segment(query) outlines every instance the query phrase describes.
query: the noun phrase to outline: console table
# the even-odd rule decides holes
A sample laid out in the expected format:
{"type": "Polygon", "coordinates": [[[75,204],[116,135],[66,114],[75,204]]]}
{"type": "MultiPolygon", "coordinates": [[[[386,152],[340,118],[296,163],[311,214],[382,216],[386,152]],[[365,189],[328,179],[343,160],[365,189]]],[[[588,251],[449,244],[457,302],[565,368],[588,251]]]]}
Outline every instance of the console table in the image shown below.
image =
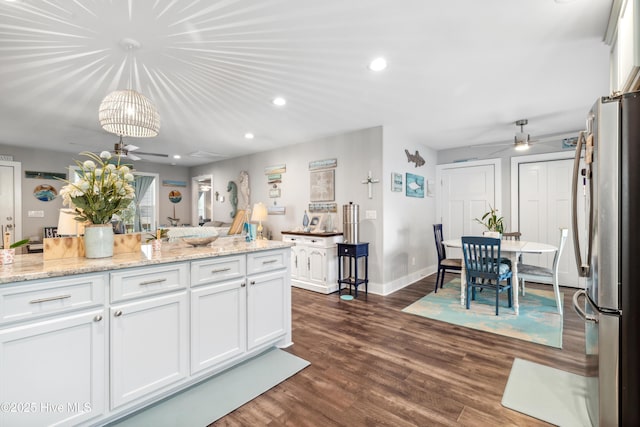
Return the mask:
{"type": "Polygon", "coordinates": [[[351,287],[355,287],[355,299],[358,295],[358,286],[364,284],[365,286],[365,294],[368,295],[368,247],[369,243],[356,243],[352,244],[346,243],[337,243],[338,267],[338,296],[340,297],[343,283],[349,285],[349,294],[351,294],[351,287]],[[364,257],[364,278],[360,278],[358,274],[358,258],[364,257]],[[343,258],[348,259],[349,269],[348,276],[343,278],[342,266],[343,268],[343,258]]]}

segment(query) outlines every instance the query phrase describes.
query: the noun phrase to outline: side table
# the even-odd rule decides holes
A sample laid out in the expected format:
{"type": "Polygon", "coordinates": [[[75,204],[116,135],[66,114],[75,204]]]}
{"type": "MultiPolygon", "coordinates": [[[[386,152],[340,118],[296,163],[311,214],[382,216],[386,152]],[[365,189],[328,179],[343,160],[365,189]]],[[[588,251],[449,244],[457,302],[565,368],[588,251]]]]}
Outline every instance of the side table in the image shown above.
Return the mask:
{"type": "Polygon", "coordinates": [[[342,284],[349,284],[349,294],[351,294],[351,287],[355,287],[355,299],[358,295],[358,285],[365,284],[365,294],[368,295],[368,247],[369,243],[337,243],[338,269],[338,296],[340,297],[342,288],[342,284]],[[364,278],[360,278],[358,274],[358,258],[364,257],[364,278]],[[343,277],[343,258],[347,258],[349,265],[348,277],[343,277]]]}

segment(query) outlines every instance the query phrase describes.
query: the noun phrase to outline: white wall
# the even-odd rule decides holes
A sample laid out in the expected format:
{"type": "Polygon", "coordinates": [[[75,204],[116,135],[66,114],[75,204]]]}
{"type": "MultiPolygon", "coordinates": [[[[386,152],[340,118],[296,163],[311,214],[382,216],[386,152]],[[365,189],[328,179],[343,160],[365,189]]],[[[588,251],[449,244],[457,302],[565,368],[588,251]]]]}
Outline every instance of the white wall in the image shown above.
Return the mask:
{"type": "Polygon", "coordinates": [[[382,181],[384,192],[384,293],[388,294],[436,271],[437,261],[432,225],[435,221],[435,197],[428,197],[425,190],[425,198],[406,197],[406,172],[424,176],[426,186],[428,181],[435,179],[436,152],[420,143],[411,142],[411,138],[394,128],[384,127],[383,155],[384,161],[382,181]],[[403,174],[403,192],[391,192],[391,176],[393,172],[403,174]],[[415,167],[415,163],[409,163],[404,148],[412,154],[417,150],[426,163],[420,167],[415,167]]]}
{"type": "MultiPolygon", "coordinates": [[[[48,184],[54,186],[58,191],[65,183],[55,180],[29,179],[24,178],[25,171],[35,171],[67,173],[69,165],[75,165],[74,159],[84,160],[83,156],[50,150],[36,150],[7,145],[0,145],[0,154],[13,156],[13,160],[21,163],[22,173],[22,238],[33,236],[42,236],[43,227],[52,226],[57,226],[59,210],[62,206],[62,201],[60,197],[48,202],[40,201],[33,196],[33,189],[40,184],[48,184]],[[44,211],[44,218],[29,218],[27,214],[29,210],[44,211]]],[[[147,162],[135,162],[135,170],[142,172],[158,173],[160,180],[176,180],[187,181],[187,187],[163,187],[160,181],[159,209],[159,224],[168,223],[166,218],[173,215],[173,204],[168,200],[168,195],[171,190],[179,190],[183,195],[182,201],[176,205],[176,214],[183,222],[190,223],[190,180],[189,169],[185,167],[164,165],[147,162]]]]}

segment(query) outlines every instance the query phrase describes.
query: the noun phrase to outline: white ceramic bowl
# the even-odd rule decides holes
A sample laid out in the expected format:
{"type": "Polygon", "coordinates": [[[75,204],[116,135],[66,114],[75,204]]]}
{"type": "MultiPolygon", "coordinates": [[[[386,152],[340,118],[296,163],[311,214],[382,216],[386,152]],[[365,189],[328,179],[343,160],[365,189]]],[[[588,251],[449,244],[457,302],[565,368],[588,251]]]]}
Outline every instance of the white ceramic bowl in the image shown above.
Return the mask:
{"type": "Polygon", "coordinates": [[[205,246],[215,241],[218,237],[219,236],[211,236],[207,237],[188,237],[182,238],[183,241],[188,244],[194,246],[205,246]]]}

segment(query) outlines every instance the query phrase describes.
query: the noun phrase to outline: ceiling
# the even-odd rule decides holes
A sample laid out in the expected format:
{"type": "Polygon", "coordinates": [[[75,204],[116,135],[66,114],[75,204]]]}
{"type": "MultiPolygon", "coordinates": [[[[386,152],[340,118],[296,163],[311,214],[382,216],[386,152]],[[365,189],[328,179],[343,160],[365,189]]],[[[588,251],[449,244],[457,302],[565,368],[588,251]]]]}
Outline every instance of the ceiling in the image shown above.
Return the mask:
{"type": "Polygon", "coordinates": [[[71,153],[112,148],[119,138],[99,128],[97,109],[102,99],[112,90],[133,88],[155,102],[162,118],[159,136],[124,140],[140,147],[139,151],[181,155],[180,159],[140,156],[146,160],[190,166],[308,141],[353,130],[382,125],[396,131],[403,149],[419,143],[437,150],[513,140],[518,118],[530,120],[525,129],[533,137],[582,129],[586,112],[597,97],[608,94],[609,48],[603,41],[612,0],[450,0],[437,2],[422,0],[127,0],[0,0],[0,144],[52,149],[71,153]],[[381,55],[387,59],[388,69],[377,73],[368,69],[368,62],[381,55]],[[141,46],[128,53],[121,40],[134,39],[141,46]],[[279,95],[287,99],[287,105],[278,108],[270,102],[279,95]],[[247,131],[255,134],[254,140],[244,139],[247,131]]]}

